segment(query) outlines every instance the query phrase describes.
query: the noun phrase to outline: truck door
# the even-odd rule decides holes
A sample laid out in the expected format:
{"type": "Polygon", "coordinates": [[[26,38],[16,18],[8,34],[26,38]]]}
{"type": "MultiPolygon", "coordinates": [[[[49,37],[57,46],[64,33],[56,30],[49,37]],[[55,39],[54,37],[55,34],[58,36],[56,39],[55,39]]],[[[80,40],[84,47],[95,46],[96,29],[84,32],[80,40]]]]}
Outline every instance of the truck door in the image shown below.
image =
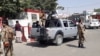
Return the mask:
{"type": "Polygon", "coordinates": [[[77,27],[73,21],[69,21],[69,30],[70,34],[69,34],[72,38],[72,36],[76,36],[77,32],[77,27]]]}
{"type": "Polygon", "coordinates": [[[35,37],[40,36],[40,30],[41,26],[36,24],[36,22],[34,22],[32,26],[31,32],[31,36],[35,37]]]}
{"type": "Polygon", "coordinates": [[[69,32],[68,22],[67,21],[63,21],[63,26],[64,24],[63,30],[65,39],[67,37],[69,37],[70,31],[69,32]]]}

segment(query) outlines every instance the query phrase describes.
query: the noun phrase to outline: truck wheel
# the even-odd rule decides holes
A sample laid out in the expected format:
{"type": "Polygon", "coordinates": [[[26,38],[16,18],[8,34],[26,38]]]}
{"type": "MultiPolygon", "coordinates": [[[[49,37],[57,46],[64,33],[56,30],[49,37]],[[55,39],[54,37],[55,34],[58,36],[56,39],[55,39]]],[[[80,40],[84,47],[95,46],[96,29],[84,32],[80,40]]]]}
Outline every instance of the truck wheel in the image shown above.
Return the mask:
{"type": "Polygon", "coordinates": [[[55,39],[55,43],[57,46],[62,44],[63,42],[63,36],[61,34],[57,34],[55,39]]]}

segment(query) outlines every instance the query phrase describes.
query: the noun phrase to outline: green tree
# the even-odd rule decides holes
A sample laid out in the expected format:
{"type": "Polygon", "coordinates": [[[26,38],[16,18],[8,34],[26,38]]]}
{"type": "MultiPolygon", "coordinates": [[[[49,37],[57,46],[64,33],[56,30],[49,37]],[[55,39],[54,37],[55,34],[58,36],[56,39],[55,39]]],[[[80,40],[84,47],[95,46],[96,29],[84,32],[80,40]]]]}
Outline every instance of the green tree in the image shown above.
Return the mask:
{"type": "Polygon", "coordinates": [[[96,9],[93,10],[96,12],[100,12],[100,8],[96,9]]]}
{"type": "Polygon", "coordinates": [[[15,2],[12,1],[14,0],[0,0],[0,16],[8,17],[12,16],[16,16],[15,15],[17,11],[17,7],[15,2]]]}
{"type": "Polygon", "coordinates": [[[52,12],[50,11],[55,11],[56,9],[57,4],[56,1],[58,0],[32,0],[34,8],[37,9],[39,9],[47,13],[52,12]]]}
{"type": "Polygon", "coordinates": [[[10,17],[9,18],[11,17],[12,18],[16,16],[17,14],[18,13],[24,10],[25,9],[29,9],[27,8],[34,9],[38,9],[46,13],[48,13],[52,11],[55,11],[57,5],[56,1],[58,0],[0,0],[0,16],[10,17]]]}
{"type": "MultiPolygon", "coordinates": [[[[52,14],[56,13],[56,8],[57,4],[56,1],[58,0],[32,0],[33,2],[34,8],[37,9],[41,10],[43,12],[48,14],[50,16],[47,18],[50,18],[52,14]]],[[[45,15],[41,16],[42,19],[43,16],[45,15]]]]}

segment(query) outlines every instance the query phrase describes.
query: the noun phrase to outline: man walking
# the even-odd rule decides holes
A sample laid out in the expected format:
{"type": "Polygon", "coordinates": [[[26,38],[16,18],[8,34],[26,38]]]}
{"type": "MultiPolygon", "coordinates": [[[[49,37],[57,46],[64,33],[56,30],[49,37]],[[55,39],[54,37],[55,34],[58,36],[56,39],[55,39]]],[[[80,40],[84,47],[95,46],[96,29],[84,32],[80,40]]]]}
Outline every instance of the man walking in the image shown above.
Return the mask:
{"type": "Polygon", "coordinates": [[[16,35],[16,41],[17,43],[21,43],[22,41],[22,31],[21,26],[19,22],[20,21],[16,21],[15,27],[16,35]]]}
{"type": "Polygon", "coordinates": [[[84,48],[84,45],[83,44],[85,39],[84,34],[85,29],[83,24],[81,20],[81,18],[78,23],[78,34],[79,36],[78,47],[81,48],[79,47],[84,48]]]}
{"type": "Polygon", "coordinates": [[[8,24],[3,23],[3,26],[1,31],[2,37],[4,48],[5,56],[8,56],[8,53],[10,53],[10,56],[12,56],[13,52],[12,54],[13,50],[13,45],[12,41],[14,38],[14,32],[12,28],[7,25],[8,24]]]}

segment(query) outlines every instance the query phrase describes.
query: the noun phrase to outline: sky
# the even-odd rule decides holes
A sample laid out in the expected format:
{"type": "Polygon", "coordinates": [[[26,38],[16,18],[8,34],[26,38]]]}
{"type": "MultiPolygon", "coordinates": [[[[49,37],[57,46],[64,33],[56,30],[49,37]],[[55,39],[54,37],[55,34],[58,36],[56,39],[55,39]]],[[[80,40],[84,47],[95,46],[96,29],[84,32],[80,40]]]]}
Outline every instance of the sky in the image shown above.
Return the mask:
{"type": "Polygon", "coordinates": [[[59,12],[68,13],[69,14],[76,13],[80,13],[85,10],[92,10],[98,8],[100,8],[100,0],[59,0],[58,1],[57,0],[58,6],[63,6],[65,9],[63,11],[59,10],[59,12]]]}

